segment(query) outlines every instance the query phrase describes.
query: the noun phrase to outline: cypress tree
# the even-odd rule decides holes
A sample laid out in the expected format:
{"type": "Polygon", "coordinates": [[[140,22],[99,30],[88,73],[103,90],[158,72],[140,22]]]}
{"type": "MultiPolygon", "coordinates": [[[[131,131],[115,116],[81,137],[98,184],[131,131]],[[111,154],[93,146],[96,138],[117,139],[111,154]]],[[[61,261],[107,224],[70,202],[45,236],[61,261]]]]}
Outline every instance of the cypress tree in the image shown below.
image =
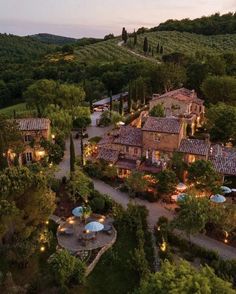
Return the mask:
{"type": "Polygon", "coordinates": [[[131,83],[129,83],[129,87],[128,100],[128,113],[130,113],[132,108],[132,100],[131,95],[132,95],[131,91],[132,91],[131,87],[131,83]]]}
{"type": "Polygon", "coordinates": [[[128,36],[128,34],[126,30],[125,27],[123,27],[122,32],[122,39],[126,45],[127,42],[128,36]]]}
{"type": "Polygon", "coordinates": [[[148,40],[146,36],[144,39],[143,49],[145,56],[147,54],[148,50],[148,40]]]}
{"type": "Polygon", "coordinates": [[[134,47],[137,43],[137,34],[134,30],[134,47]]]}
{"type": "Polygon", "coordinates": [[[160,52],[160,44],[158,42],[156,50],[157,54],[161,53],[160,52]]]}
{"type": "Polygon", "coordinates": [[[121,94],[119,102],[119,114],[122,115],[123,115],[123,97],[121,94]]]}
{"type": "Polygon", "coordinates": [[[75,149],[72,135],[71,133],[70,138],[70,172],[74,172],[75,170],[75,149]]]}
{"type": "Polygon", "coordinates": [[[163,46],[161,46],[160,49],[160,54],[162,55],[164,51],[163,46]]]}
{"type": "Polygon", "coordinates": [[[110,118],[111,116],[111,115],[113,107],[113,104],[112,101],[113,103],[112,98],[112,91],[110,91],[110,118]]]}
{"type": "Polygon", "coordinates": [[[126,33],[125,27],[123,27],[122,32],[122,39],[124,42],[125,38],[125,31],[126,33]]]}

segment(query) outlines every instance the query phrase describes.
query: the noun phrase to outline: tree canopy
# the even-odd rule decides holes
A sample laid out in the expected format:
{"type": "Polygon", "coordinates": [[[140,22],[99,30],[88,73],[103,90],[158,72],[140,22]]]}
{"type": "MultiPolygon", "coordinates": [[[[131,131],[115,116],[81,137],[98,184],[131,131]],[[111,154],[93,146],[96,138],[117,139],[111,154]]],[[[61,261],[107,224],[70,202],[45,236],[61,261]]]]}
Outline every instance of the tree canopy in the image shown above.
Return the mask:
{"type": "Polygon", "coordinates": [[[42,226],[55,209],[55,195],[48,187],[48,177],[42,172],[34,172],[25,167],[14,167],[6,169],[0,173],[0,224],[0,240],[5,242],[8,246],[8,252],[13,260],[21,262],[23,260],[27,260],[30,256],[36,250],[36,246],[39,241],[39,236],[40,232],[43,228],[42,226]]]}
{"type": "Polygon", "coordinates": [[[164,109],[163,105],[159,104],[158,104],[154,106],[149,113],[151,115],[149,116],[158,117],[163,117],[165,116],[164,109]]]}
{"type": "Polygon", "coordinates": [[[211,137],[212,140],[226,143],[230,141],[232,141],[235,145],[236,139],[236,106],[233,106],[222,103],[218,103],[215,105],[211,105],[207,110],[207,127],[210,133],[211,137]]]}
{"type": "Polygon", "coordinates": [[[165,261],[161,267],[161,271],[151,274],[141,282],[141,286],[137,292],[137,294],[157,294],[178,293],[182,293],[191,294],[195,293],[204,294],[218,293],[227,294],[231,294],[235,293],[231,283],[225,281],[216,276],[214,272],[210,267],[206,266],[202,267],[198,270],[194,269],[187,261],[182,261],[176,265],[172,264],[168,261],[165,261]]]}
{"type": "Polygon", "coordinates": [[[205,192],[206,193],[217,193],[220,185],[220,180],[221,178],[219,174],[215,170],[211,162],[210,161],[202,160],[197,160],[189,166],[188,173],[188,181],[195,186],[195,188],[205,192]]]}

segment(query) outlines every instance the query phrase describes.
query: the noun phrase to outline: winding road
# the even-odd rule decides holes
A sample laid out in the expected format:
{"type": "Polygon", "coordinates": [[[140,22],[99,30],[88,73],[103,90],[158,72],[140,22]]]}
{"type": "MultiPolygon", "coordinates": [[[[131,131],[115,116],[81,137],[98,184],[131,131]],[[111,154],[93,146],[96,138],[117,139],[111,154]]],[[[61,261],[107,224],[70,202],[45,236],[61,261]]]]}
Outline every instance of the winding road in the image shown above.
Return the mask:
{"type": "MultiPolygon", "coordinates": [[[[148,223],[151,230],[152,230],[160,216],[164,216],[171,220],[174,216],[173,207],[172,205],[165,205],[158,202],[154,203],[139,199],[130,200],[128,194],[119,191],[99,180],[93,178],[95,189],[101,193],[109,195],[113,200],[120,204],[124,207],[127,207],[127,204],[131,201],[140,205],[145,205],[149,212],[148,219],[148,223]]],[[[207,249],[217,251],[220,256],[225,260],[230,259],[236,259],[236,249],[232,247],[227,245],[201,234],[197,234],[199,235],[191,236],[191,241],[197,245],[207,248],[207,249]]],[[[70,166],[69,145],[70,140],[68,139],[66,142],[66,148],[65,155],[63,160],[60,164],[57,172],[56,173],[56,178],[61,178],[69,174],[70,166]]],[[[87,130],[89,138],[96,136],[101,136],[110,129],[97,127],[92,124],[87,130]]],[[[80,152],[79,140],[75,141],[75,150],[77,156],[80,152]]],[[[96,116],[99,114],[92,114],[96,116]]],[[[185,239],[186,237],[184,234],[183,236],[185,239]]],[[[176,233],[181,234],[179,231],[176,233]]]]}

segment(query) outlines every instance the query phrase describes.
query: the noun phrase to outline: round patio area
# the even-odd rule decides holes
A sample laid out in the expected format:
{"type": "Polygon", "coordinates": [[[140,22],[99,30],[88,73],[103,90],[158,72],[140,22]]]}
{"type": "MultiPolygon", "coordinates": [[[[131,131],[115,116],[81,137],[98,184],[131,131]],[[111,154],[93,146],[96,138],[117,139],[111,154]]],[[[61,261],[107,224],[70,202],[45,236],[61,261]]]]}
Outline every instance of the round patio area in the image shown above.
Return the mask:
{"type": "Polygon", "coordinates": [[[58,227],[57,234],[58,243],[60,247],[64,248],[73,253],[84,251],[88,251],[98,249],[106,246],[114,242],[113,241],[116,236],[116,232],[112,224],[113,219],[109,218],[99,215],[92,214],[86,221],[82,220],[78,217],[70,217],[62,224],[58,227]],[[90,232],[87,230],[85,230],[85,225],[91,222],[99,222],[104,225],[104,230],[97,232],[90,232]]]}

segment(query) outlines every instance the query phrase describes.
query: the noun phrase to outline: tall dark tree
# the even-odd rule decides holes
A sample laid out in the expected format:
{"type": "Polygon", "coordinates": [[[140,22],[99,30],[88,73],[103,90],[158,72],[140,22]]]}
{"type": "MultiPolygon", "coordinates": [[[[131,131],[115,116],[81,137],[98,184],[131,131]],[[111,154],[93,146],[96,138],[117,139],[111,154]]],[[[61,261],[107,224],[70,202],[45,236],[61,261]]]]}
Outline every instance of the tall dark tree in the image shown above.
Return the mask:
{"type": "Polygon", "coordinates": [[[110,100],[110,118],[112,113],[113,107],[113,103],[112,96],[112,92],[111,90],[109,94],[110,100]]]}
{"type": "Polygon", "coordinates": [[[159,43],[157,44],[156,53],[159,54],[160,52],[160,44],[159,43]]]}
{"type": "Polygon", "coordinates": [[[70,172],[74,172],[75,170],[75,149],[72,135],[71,133],[70,138],[70,172]]]}
{"type": "Polygon", "coordinates": [[[161,46],[160,49],[160,54],[162,55],[164,52],[163,46],[161,46]]]}
{"type": "Polygon", "coordinates": [[[88,108],[81,108],[81,112],[73,122],[73,126],[78,129],[80,134],[81,148],[81,161],[82,167],[84,164],[84,154],[83,137],[84,129],[91,123],[90,112],[89,110],[88,112],[88,108]]]}
{"type": "Polygon", "coordinates": [[[119,102],[119,114],[122,115],[123,115],[123,97],[121,94],[119,102]]]}
{"type": "Polygon", "coordinates": [[[147,54],[149,46],[148,45],[148,40],[146,36],[144,39],[143,47],[143,51],[145,55],[147,54]]]}
{"type": "Polygon", "coordinates": [[[129,87],[128,100],[128,113],[130,113],[132,109],[132,96],[130,95],[132,95],[131,91],[132,93],[132,88],[131,83],[129,83],[129,87]]]}
{"type": "Polygon", "coordinates": [[[123,27],[122,32],[122,39],[126,45],[127,42],[128,36],[126,29],[125,28],[125,27],[123,27]]]}
{"type": "Polygon", "coordinates": [[[135,30],[134,33],[134,47],[137,43],[137,34],[135,30]]]}

